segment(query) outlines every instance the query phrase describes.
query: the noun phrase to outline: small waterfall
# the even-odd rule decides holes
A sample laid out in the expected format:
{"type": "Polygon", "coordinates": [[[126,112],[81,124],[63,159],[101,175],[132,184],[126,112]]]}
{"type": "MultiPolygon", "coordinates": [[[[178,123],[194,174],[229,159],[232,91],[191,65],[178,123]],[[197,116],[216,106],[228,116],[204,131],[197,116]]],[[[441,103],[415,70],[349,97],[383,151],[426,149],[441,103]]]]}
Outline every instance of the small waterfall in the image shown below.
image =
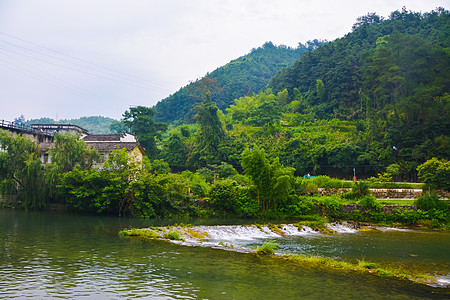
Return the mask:
{"type": "Polygon", "coordinates": [[[450,274],[443,276],[436,276],[437,280],[438,281],[434,284],[431,284],[431,286],[439,287],[443,287],[446,288],[450,287],[450,274]]]}
{"type": "Polygon", "coordinates": [[[235,240],[251,240],[255,239],[262,238],[278,237],[278,235],[270,231],[270,229],[266,226],[262,226],[262,230],[253,225],[251,226],[234,225],[228,226],[223,226],[198,226],[193,230],[203,232],[207,232],[210,240],[224,240],[228,241],[235,240]]]}
{"type": "Polygon", "coordinates": [[[285,234],[285,235],[294,236],[301,236],[313,234],[318,234],[320,233],[313,230],[313,229],[307,226],[302,226],[302,228],[300,230],[297,226],[290,224],[284,224],[283,226],[282,224],[282,229],[285,234]]]}
{"type": "Polygon", "coordinates": [[[330,224],[332,223],[327,223],[326,226],[330,229],[338,233],[354,233],[359,231],[355,229],[348,226],[348,224],[344,222],[345,223],[339,224],[334,224],[336,223],[330,224]]]}
{"type": "Polygon", "coordinates": [[[320,232],[316,231],[309,227],[303,226],[300,228],[292,224],[282,224],[278,226],[280,232],[272,232],[267,225],[259,226],[252,225],[248,226],[242,225],[232,225],[202,226],[198,226],[192,227],[193,230],[199,232],[206,232],[208,235],[207,241],[212,241],[220,240],[218,241],[250,241],[256,239],[278,238],[284,235],[287,236],[302,236],[314,234],[315,235],[320,234],[320,232]]]}

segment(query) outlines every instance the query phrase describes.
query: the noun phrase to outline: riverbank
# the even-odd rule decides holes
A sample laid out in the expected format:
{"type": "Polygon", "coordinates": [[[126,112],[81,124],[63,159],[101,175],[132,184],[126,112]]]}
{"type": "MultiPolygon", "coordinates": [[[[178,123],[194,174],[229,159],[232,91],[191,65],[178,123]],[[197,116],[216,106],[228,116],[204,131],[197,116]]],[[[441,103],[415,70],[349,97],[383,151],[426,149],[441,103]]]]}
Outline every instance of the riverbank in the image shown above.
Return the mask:
{"type": "MultiPolygon", "coordinates": [[[[288,224],[240,225],[226,226],[222,225],[216,226],[179,226],[157,227],[123,230],[119,232],[119,236],[137,237],[145,240],[160,239],[187,246],[196,246],[259,255],[258,247],[251,247],[243,246],[242,243],[232,244],[230,240],[244,240],[248,239],[271,240],[276,240],[284,237],[316,235],[327,234],[335,234],[356,233],[360,231],[374,230],[379,231],[413,231],[409,229],[383,227],[366,224],[345,223],[326,223],[327,231],[323,231],[299,224],[288,224]]],[[[317,255],[296,254],[278,251],[270,254],[271,257],[317,268],[322,268],[348,272],[364,273],[384,277],[390,277],[409,280],[417,283],[440,287],[449,288],[450,284],[447,277],[439,278],[426,272],[413,272],[409,270],[387,266],[374,262],[370,262],[360,258],[355,262],[348,261],[317,255]]]]}

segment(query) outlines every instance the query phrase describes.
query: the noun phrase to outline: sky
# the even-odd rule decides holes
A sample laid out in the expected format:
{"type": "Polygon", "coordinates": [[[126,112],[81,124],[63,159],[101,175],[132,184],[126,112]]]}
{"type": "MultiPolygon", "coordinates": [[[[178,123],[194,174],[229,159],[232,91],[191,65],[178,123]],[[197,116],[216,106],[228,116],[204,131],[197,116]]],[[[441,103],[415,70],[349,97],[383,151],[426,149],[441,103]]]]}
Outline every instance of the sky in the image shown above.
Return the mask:
{"type": "Polygon", "coordinates": [[[407,10],[424,13],[440,7],[450,9],[450,0],[343,0],[339,1],[323,0],[147,0],[0,0],[0,120],[12,121],[22,115],[28,120],[45,117],[57,120],[78,118],[86,116],[102,116],[120,119],[122,114],[132,106],[142,105],[151,107],[184,86],[234,59],[246,54],[268,41],[293,47],[314,39],[324,39],[331,41],[348,33],[358,17],[374,12],[386,18],[392,12],[405,6],[407,10]]]}

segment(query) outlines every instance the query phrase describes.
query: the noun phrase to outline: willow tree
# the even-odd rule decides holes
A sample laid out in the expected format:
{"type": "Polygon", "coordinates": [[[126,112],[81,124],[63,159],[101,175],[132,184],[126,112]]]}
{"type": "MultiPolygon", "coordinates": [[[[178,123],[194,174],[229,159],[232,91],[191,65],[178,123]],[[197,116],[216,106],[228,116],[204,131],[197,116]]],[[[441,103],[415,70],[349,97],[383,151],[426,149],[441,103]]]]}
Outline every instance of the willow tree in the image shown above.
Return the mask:
{"type": "Polygon", "coordinates": [[[45,191],[43,178],[44,174],[40,157],[40,146],[29,139],[21,135],[12,135],[5,131],[0,131],[0,193],[5,199],[12,200],[16,200],[27,209],[39,209],[45,206],[45,191]]]}
{"type": "Polygon", "coordinates": [[[101,157],[96,148],[86,147],[85,141],[81,139],[79,135],[70,133],[57,133],[54,138],[54,141],[48,152],[49,152],[51,163],[45,166],[45,178],[47,191],[47,195],[50,201],[58,202],[58,189],[57,187],[60,183],[62,175],[73,170],[76,165],[82,170],[86,170],[92,167],[95,162],[101,162],[101,157]]]}

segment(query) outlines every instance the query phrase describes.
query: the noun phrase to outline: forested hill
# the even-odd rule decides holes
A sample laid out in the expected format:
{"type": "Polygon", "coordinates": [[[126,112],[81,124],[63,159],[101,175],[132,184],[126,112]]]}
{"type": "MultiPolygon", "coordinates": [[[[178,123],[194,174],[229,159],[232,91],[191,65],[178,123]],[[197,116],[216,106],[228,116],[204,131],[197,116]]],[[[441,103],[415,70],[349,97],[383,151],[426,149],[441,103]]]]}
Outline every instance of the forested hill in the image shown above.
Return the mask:
{"type": "Polygon", "coordinates": [[[275,94],[281,91],[289,93],[288,100],[297,103],[296,113],[318,120],[327,120],[336,119],[357,121],[364,136],[358,146],[364,147],[364,153],[357,158],[359,165],[372,165],[382,162],[387,165],[395,161],[402,161],[406,169],[414,173],[416,166],[433,156],[448,159],[450,152],[450,16],[449,10],[439,9],[423,14],[404,10],[393,12],[386,20],[372,13],[359,18],[352,31],[344,37],[324,45],[313,52],[309,52],[290,67],[284,69],[271,80],[269,86],[275,94]]]}
{"type": "Polygon", "coordinates": [[[83,128],[87,130],[92,134],[111,134],[109,127],[115,120],[111,118],[100,116],[92,116],[90,117],[83,117],[76,119],[68,119],[56,121],[50,118],[31,119],[23,123],[27,125],[36,124],[71,124],[76,125],[83,128]]]}
{"type": "Polygon", "coordinates": [[[217,69],[201,79],[189,84],[170,96],[157,103],[155,107],[156,113],[155,120],[162,122],[170,123],[177,120],[184,122],[189,121],[196,113],[191,109],[206,98],[204,94],[208,90],[211,94],[211,99],[217,104],[218,108],[223,110],[234,103],[234,99],[254,93],[258,93],[266,88],[269,80],[283,68],[291,65],[300,58],[303,53],[313,50],[325,42],[315,40],[307,42],[305,45],[301,44],[296,48],[284,46],[276,46],[269,42],[258,48],[253,50],[248,54],[232,61],[224,66],[217,69]]]}
{"type": "Polygon", "coordinates": [[[291,100],[301,97],[305,113],[313,114],[316,118],[323,119],[337,118],[342,119],[363,119],[393,113],[411,123],[428,121],[441,109],[435,101],[436,97],[443,97],[450,92],[450,13],[442,8],[423,14],[404,10],[394,11],[386,20],[374,14],[360,17],[350,33],[343,37],[327,44],[313,52],[309,52],[290,67],[284,69],[272,79],[269,85],[275,93],[287,89],[291,100]]]}

